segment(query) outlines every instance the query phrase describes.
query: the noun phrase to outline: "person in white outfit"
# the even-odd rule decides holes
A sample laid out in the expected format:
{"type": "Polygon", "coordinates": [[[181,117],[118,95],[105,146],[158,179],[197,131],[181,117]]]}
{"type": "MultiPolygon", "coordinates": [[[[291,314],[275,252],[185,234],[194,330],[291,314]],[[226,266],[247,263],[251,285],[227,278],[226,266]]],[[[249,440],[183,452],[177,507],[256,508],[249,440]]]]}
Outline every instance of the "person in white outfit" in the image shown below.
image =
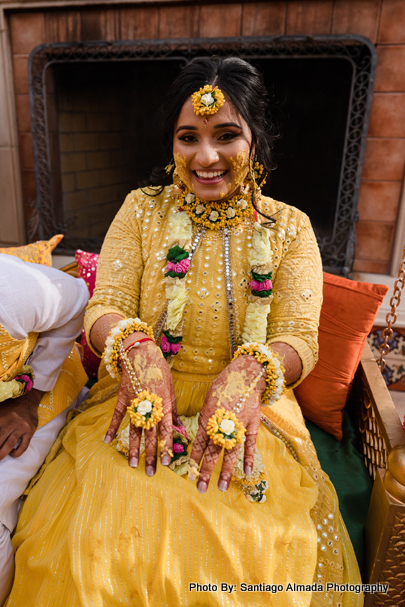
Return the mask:
{"type": "Polygon", "coordinates": [[[87,287],[83,279],[76,279],[56,269],[23,261],[10,255],[0,254],[0,607],[10,591],[14,568],[14,558],[10,535],[16,525],[21,496],[31,479],[39,469],[63,425],[69,410],[81,403],[88,389],[82,387],[87,379],[74,345],[75,339],[81,332],[88,295],[87,287]]]}

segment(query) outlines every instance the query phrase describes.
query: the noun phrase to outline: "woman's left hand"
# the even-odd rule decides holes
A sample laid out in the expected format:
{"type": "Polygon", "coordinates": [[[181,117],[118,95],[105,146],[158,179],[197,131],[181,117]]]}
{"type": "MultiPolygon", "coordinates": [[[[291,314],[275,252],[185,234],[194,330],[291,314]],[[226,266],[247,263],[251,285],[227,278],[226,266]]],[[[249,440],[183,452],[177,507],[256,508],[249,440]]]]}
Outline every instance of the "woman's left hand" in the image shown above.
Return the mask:
{"type": "MultiPolygon", "coordinates": [[[[200,493],[206,493],[211,475],[223,448],[213,443],[206,431],[208,421],[219,407],[231,411],[244,395],[248,392],[251,385],[263,370],[263,366],[251,356],[241,356],[226,367],[213,382],[205,400],[199,419],[199,428],[195,439],[190,457],[199,465],[204,456],[203,462],[198,479],[197,488],[200,493]]],[[[244,470],[247,475],[252,473],[257,434],[260,422],[261,395],[265,388],[265,375],[262,374],[249,397],[245,401],[241,411],[236,414],[239,421],[243,423],[246,429],[245,439],[244,470]]],[[[228,489],[236,462],[240,444],[229,450],[225,450],[218,488],[224,492],[228,489]]]]}

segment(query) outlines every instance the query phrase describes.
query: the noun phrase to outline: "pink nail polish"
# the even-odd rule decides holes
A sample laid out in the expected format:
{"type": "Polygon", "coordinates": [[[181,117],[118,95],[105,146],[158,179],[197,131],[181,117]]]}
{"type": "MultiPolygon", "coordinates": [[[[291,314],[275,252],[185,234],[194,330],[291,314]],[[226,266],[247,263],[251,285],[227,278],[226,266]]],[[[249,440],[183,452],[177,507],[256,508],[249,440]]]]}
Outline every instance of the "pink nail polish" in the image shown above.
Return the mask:
{"type": "Polygon", "coordinates": [[[110,444],[111,442],[111,437],[108,435],[106,435],[103,440],[105,442],[103,443],[110,444]]]}
{"type": "Polygon", "coordinates": [[[134,456],[132,456],[129,460],[129,466],[135,468],[138,466],[139,460],[134,456]]]}
{"type": "Polygon", "coordinates": [[[163,466],[167,466],[171,463],[171,459],[170,455],[164,455],[161,459],[161,463],[163,466]]]}
{"type": "Polygon", "coordinates": [[[246,465],[244,470],[246,475],[250,476],[252,473],[252,467],[250,465],[246,465]]]}
{"type": "Polygon", "coordinates": [[[228,487],[228,483],[227,481],[222,479],[222,480],[219,481],[218,485],[218,489],[224,492],[227,491],[228,487]]]}
{"type": "Polygon", "coordinates": [[[153,476],[155,472],[153,466],[149,465],[147,466],[146,467],[145,472],[147,476],[153,476]]]}
{"type": "Polygon", "coordinates": [[[199,481],[199,482],[197,485],[197,490],[202,494],[206,492],[208,485],[207,483],[203,481],[199,481]]]}

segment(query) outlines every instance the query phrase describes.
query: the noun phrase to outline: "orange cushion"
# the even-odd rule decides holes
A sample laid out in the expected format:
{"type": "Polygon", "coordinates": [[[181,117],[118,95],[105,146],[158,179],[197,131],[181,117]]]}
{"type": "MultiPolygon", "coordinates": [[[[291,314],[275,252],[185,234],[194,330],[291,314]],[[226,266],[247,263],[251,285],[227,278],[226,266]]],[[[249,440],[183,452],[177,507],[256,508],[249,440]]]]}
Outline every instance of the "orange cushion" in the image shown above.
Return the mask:
{"type": "Polygon", "coordinates": [[[52,265],[52,251],[57,246],[64,236],[61,234],[53,236],[49,241],[39,241],[19,247],[0,248],[0,253],[12,255],[17,257],[27,262],[39,264],[51,267],[52,265]]]}
{"type": "Polygon", "coordinates": [[[319,329],[319,359],[314,369],[295,389],[295,394],[305,417],[332,435],[338,440],[342,440],[342,426],[343,412],[354,376],[364,348],[367,336],[373,326],[376,315],[389,287],[383,285],[352,281],[344,278],[324,273],[323,300],[319,329]]]}

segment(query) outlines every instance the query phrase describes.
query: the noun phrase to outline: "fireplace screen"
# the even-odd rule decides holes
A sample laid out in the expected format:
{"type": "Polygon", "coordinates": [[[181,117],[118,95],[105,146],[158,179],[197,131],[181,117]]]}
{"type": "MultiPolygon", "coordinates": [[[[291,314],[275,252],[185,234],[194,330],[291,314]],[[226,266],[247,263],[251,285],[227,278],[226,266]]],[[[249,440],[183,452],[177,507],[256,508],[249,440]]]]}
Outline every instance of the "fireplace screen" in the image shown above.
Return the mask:
{"type": "Polygon", "coordinates": [[[376,61],[374,46],[361,36],[325,36],[310,38],[296,37],[214,40],[52,44],[38,46],[31,55],[29,65],[37,192],[34,215],[30,227],[32,237],[47,238],[59,231],[66,235],[58,249],[62,253],[72,252],[77,248],[98,252],[107,229],[127,193],[143,183],[152,169],[165,163],[157,116],[160,103],[170,83],[184,64],[197,55],[240,56],[256,65],[263,74],[272,105],[272,114],[280,132],[275,147],[276,170],[272,172],[264,193],[298,207],[309,215],[317,235],[325,270],[348,275],[354,262],[356,212],[376,61]]]}

